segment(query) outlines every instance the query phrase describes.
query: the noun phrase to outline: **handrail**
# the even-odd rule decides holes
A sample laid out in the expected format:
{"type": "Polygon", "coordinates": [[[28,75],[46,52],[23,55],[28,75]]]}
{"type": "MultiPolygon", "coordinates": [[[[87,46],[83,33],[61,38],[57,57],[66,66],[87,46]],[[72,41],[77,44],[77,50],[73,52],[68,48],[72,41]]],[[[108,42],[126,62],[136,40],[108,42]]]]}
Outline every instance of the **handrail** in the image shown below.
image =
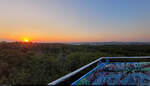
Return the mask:
{"type": "Polygon", "coordinates": [[[53,85],[56,85],[61,82],[74,75],[87,68],[93,64],[97,62],[102,59],[104,58],[102,57],[98,59],[80,68],[75,70],[75,71],[68,74],[52,82],[47,85],[51,85],[49,86],[53,85]]]}
{"type": "Polygon", "coordinates": [[[72,72],[54,81],[48,84],[48,85],[52,86],[53,85],[57,85],[57,84],[62,82],[67,79],[76,74],[87,68],[97,62],[103,59],[109,59],[122,58],[150,58],[150,56],[139,56],[141,57],[137,56],[133,56],[135,57],[101,57],[98,59],[80,68],[75,70],[75,71],[72,72]]]}

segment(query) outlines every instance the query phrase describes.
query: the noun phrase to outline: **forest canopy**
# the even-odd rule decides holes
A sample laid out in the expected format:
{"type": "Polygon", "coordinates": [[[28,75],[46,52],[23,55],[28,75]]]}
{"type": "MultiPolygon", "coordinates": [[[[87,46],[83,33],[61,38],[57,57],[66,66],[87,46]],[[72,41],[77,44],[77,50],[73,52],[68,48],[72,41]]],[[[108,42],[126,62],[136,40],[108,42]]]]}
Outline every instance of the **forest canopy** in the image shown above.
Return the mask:
{"type": "Polygon", "coordinates": [[[0,45],[0,84],[11,84],[15,85],[18,84],[27,85],[31,84],[34,85],[38,84],[42,84],[46,85],[52,81],[69,73],[80,67],[93,61],[98,58],[102,57],[119,56],[150,56],[150,45],[78,45],[62,44],[56,43],[58,44],[50,43],[27,43],[15,42],[9,43],[5,42],[1,42],[0,45]]]}

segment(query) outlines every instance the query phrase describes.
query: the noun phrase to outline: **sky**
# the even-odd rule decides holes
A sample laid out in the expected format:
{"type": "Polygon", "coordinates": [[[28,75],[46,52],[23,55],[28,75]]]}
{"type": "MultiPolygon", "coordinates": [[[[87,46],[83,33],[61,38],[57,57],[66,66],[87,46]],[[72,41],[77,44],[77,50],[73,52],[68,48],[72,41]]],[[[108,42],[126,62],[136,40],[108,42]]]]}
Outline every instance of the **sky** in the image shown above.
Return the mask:
{"type": "Polygon", "coordinates": [[[134,41],[143,42],[150,42],[150,0],[0,0],[0,41],[21,41],[24,39],[28,39],[34,42],[101,42],[116,41],[129,42],[129,41],[136,42],[134,41]]]}

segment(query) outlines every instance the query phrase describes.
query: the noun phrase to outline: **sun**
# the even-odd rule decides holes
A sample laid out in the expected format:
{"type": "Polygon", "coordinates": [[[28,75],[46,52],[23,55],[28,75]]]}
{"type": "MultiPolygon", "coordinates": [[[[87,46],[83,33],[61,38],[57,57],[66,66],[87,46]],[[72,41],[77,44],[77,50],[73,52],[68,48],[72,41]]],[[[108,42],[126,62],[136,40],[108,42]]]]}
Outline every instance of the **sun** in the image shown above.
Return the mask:
{"type": "Polygon", "coordinates": [[[30,41],[28,40],[30,39],[24,38],[24,42],[26,42],[26,43],[30,41]]]}

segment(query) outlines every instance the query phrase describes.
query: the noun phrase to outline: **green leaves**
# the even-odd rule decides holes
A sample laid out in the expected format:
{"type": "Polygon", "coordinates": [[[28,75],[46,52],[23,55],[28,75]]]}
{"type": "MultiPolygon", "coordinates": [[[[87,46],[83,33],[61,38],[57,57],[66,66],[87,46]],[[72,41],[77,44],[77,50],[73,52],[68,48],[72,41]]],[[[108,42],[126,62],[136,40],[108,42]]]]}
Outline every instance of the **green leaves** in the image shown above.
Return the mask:
{"type": "Polygon", "coordinates": [[[81,45],[76,46],[74,45],[55,44],[41,43],[33,43],[25,45],[26,44],[18,43],[0,43],[0,84],[11,84],[15,85],[17,84],[28,85],[32,84],[33,85],[41,84],[46,85],[52,81],[53,81],[83,66],[93,61],[98,58],[102,57],[119,56],[146,56],[150,55],[150,46],[148,45],[107,45],[101,46],[81,45]]]}

